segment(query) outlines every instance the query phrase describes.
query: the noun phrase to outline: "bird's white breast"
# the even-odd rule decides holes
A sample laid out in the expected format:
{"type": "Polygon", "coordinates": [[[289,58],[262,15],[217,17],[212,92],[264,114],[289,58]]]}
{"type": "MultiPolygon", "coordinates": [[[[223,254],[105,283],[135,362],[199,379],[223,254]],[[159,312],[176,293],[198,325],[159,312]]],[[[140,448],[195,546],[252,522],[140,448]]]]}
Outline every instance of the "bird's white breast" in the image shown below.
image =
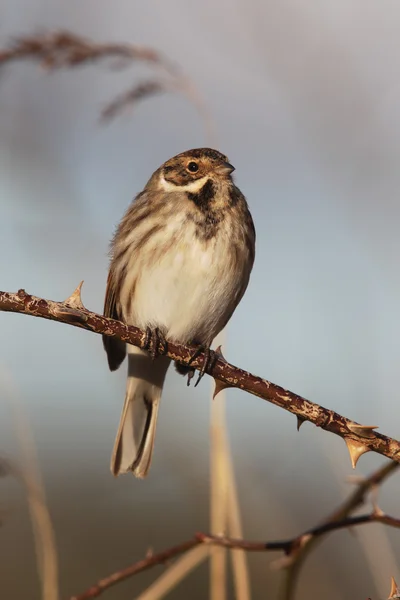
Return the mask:
{"type": "Polygon", "coordinates": [[[159,327],[164,329],[167,338],[178,341],[186,342],[195,340],[199,343],[209,343],[222,327],[239,285],[238,277],[233,272],[228,231],[222,227],[216,236],[205,242],[196,235],[195,224],[189,221],[183,222],[183,215],[175,215],[161,231],[155,234],[148,249],[142,248],[131,260],[131,264],[124,287],[128,292],[129,286],[129,277],[135,278],[134,296],[130,321],[140,327],[159,327]],[[162,248],[163,244],[168,250],[164,253],[158,253],[158,260],[152,260],[151,248],[162,248]],[[168,246],[167,238],[174,239],[174,244],[168,246]]]}

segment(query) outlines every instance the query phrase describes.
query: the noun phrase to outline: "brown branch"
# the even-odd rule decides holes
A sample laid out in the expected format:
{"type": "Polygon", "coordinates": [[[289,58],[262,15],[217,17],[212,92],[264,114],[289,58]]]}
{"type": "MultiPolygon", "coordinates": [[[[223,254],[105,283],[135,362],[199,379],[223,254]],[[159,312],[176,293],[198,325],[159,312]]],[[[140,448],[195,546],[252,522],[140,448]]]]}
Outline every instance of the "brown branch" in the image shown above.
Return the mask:
{"type": "Polygon", "coordinates": [[[163,564],[172,558],[186,552],[195,546],[201,543],[196,537],[195,539],[184,542],[157,554],[151,555],[133,564],[126,568],[116,572],[100,580],[94,585],[81,594],[72,597],[71,600],[85,600],[97,597],[110,587],[138,573],[149,569],[156,565],[163,564]]]}
{"type": "MultiPolygon", "coordinates": [[[[375,427],[361,425],[329,409],[325,408],[279,386],[230,364],[220,355],[212,369],[212,375],[216,381],[215,394],[224,388],[232,387],[241,389],[270,402],[294,414],[301,422],[308,421],[323,429],[339,436],[346,441],[354,467],[360,455],[371,450],[398,462],[400,458],[400,442],[387,436],[374,431],[375,427]]],[[[53,320],[86,329],[95,333],[115,337],[139,347],[144,348],[145,332],[139,329],[89,311],[81,304],[79,287],[69,299],[64,302],[56,302],[32,296],[21,290],[16,293],[0,292],[0,311],[9,311],[53,320]]],[[[166,354],[172,359],[187,364],[193,352],[193,347],[169,342],[166,354]]],[[[201,369],[205,355],[201,353],[192,363],[193,367],[201,369]]],[[[160,346],[159,351],[164,351],[160,346]]]]}
{"type": "Polygon", "coordinates": [[[113,68],[121,68],[138,61],[147,63],[159,72],[157,79],[142,82],[133,86],[106,105],[101,114],[103,120],[107,120],[119,114],[126,108],[145,98],[161,93],[174,91],[184,95],[196,108],[203,120],[206,128],[208,137],[214,138],[214,126],[211,118],[193,82],[160,53],[148,47],[122,43],[98,43],[66,31],[57,31],[52,33],[18,38],[5,49],[0,50],[0,68],[15,61],[31,60],[37,62],[49,71],[59,70],[65,68],[75,68],[111,59],[113,68]]]}
{"type": "MultiPolygon", "coordinates": [[[[342,505],[320,524],[289,540],[268,542],[248,541],[201,534],[197,534],[193,539],[177,545],[157,554],[149,556],[101,580],[96,584],[81,594],[72,598],[71,600],[88,600],[96,597],[113,585],[138,573],[164,563],[202,543],[206,543],[253,552],[266,551],[283,551],[286,555],[274,564],[285,568],[290,572],[293,566],[298,566],[314,545],[318,541],[325,535],[336,530],[373,522],[379,522],[396,528],[400,527],[400,520],[384,514],[377,508],[370,514],[353,517],[347,516],[365,502],[367,493],[378,486],[387,478],[397,470],[399,463],[392,462],[375,471],[367,478],[358,483],[356,489],[342,505]]],[[[291,586],[294,590],[294,580],[291,586]]]]}
{"type": "MultiPolygon", "coordinates": [[[[354,491],[331,515],[324,519],[320,526],[328,525],[344,521],[358,508],[365,502],[366,496],[370,491],[376,489],[391,475],[398,470],[400,463],[396,462],[389,462],[382,467],[375,471],[368,477],[361,480],[354,491]]],[[[290,557],[286,557],[280,561],[281,565],[287,567],[281,591],[281,598],[287,600],[293,597],[298,577],[301,569],[305,560],[310,553],[321,540],[319,537],[312,536],[308,538],[304,538],[302,543],[290,557]]]]}
{"type": "Polygon", "coordinates": [[[275,551],[283,551],[286,555],[291,555],[299,549],[311,538],[317,538],[336,530],[377,522],[400,529],[400,519],[378,512],[352,517],[333,523],[326,523],[307,531],[295,538],[287,540],[267,542],[259,541],[249,541],[213,535],[198,534],[192,539],[165,550],[159,553],[148,556],[141,560],[102,579],[97,583],[82,593],[72,597],[71,600],[87,600],[97,597],[110,587],[132,576],[156,566],[162,564],[200,544],[208,544],[233,549],[238,549],[250,552],[275,551]]]}
{"type": "MultiPolygon", "coordinates": [[[[400,520],[384,514],[377,508],[370,514],[353,517],[347,516],[364,502],[366,494],[373,488],[378,486],[399,467],[399,462],[391,462],[360,482],[352,495],[329,517],[322,523],[291,540],[267,542],[256,542],[198,534],[195,538],[144,559],[103,579],[79,596],[75,596],[75,600],[83,600],[96,597],[109,587],[133,575],[165,562],[201,543],[206,543],[249,551],[283,551],[286,556],[278,561],[280,566],[298,572],[299,566],[316,541],[331,531],[372,522],[377,522],[400,528],[400,520]]],[[[278,386],[244,371],[230,364],[220,355],[213,367],[212,374],[216,381],[216,391],[229,387],[237,387],[267,400],[295,414],[303,420],[309,420],[317,425],[342,437],[350,437],[353,443],[359,442],[358,437],[372,450],[381,451],[374,445],[382,440],[390,448],[396,448],[397,442],[374,432],[371,428],[365,428],[278,386]]],[[[126,342],[142,347],[146,336],[144,331],[89,311],[82,305],[79,285],[76,291],[64,302],[49,301],[29,295],[22,289],[17,294],[0,292],[0,310],[20,313],[54,320],[90,330],[95,333],[117,337],[126,342]]],[[[193,347],[168,342],[167,355],[172,359],[187,363],[193,351],[193,347]]],[[[195,368],[201,368],[205,356],[201,354],[192,363],[195,368]]],[[[390,458],[398,459],[397,449],[390,458]]],[[[295,576],[290,586],[293,588],[295,576]]]]}
{"type": "Polygon", "coordinates": [[[353,493],[343,502],[341,506],[334,511],[326,520],[328,522],[338,521],[342,520],[361,506],[365,502],[366,496],[370,491],[378,488],[386,479],[397,471],[400,465],[398,462],[389,462],[375,471],[370,476],[361,479],[353,493]]]}
{"type": "MultiPolygon", "coordinates": [[[[279,566],[286,568],[295,562],[306,548],[310,550],[312,542],[333,531],[367,523],[377,522],[398,528],[400,527],[400,520],[384,514],[379,509],[375,509],[372,513],[354,517],[347,517],[348,512],[357,509],[365,500],[366,494],[381,483],[400,466],[392,462],[376,471],[364,480],[357,484],[357,488],[343,504],[343,505],[322,523],[291,539],[280,541],[265,542],[261,541],[250,541],[203,534],[199,533],[192,539],[176,545],[156,554],[149,554],[144,558],[102,579],[82,593],[71,598],[71,600],[87,600],[97,597],[109,588],[118,583],[139,573],[158,565],[164,564],[173,558],[188,551],[198,545],[206,543],[233,549],[239,549],[252,552],[269,551],[282,551],[286,554],[279,562],[279,566]]],[[[12,474],[17,475],[23,479],[20,470],[8,461],[0,457],[0,478],[12,474]]]]}

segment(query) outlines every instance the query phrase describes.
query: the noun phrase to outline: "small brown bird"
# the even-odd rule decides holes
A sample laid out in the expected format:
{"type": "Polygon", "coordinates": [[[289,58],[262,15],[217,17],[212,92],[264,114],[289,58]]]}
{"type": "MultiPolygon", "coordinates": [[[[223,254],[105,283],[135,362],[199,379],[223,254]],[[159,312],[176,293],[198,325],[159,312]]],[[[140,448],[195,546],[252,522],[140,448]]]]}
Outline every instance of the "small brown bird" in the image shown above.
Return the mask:
{"type": "MultiPolygon", "coordinates": [[[[216,150],[201,148],[184,152],[169,160],[156,171],[129,207],[117,229],[111,245],[111,260],[105,299],[104,315],[138,327],[176,342],[196,344],[208,349],[215,337],[227,324],[247,287],[255,256],[255,229],[245,198],[232,180],[233,167],[225,156],[216,150]]],[[[128,374],[125,400],[111,461],[113,475],[131,471],[138,477],[146,477],[151,462],[160,399],[165,376],[171,360],[164,355],[154,359],[145,351],[114,338],[102,336],[111,371],[118,369],[128,351],[128,374]]],[[[193,369],[176,363],[177,372],[191,376],[193,369]]]]}

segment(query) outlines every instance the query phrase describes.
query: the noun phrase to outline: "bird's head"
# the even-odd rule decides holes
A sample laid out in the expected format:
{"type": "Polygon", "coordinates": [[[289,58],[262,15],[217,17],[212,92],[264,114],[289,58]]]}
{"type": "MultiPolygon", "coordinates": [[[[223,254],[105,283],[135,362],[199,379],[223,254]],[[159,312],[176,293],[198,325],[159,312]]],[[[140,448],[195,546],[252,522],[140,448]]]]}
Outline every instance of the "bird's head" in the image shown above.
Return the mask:
{"type": "Polygon", "coordinates": [[[158,171],[158,189],[167,192],[179,191],[191,193],[196,193],[200,191],[209,179],[215,182],[231,182],[231,175],[235,168],[229,162],[226,156],[215,150],[207,148],[199,148],[186,151],[168,160],[158,171]]]}

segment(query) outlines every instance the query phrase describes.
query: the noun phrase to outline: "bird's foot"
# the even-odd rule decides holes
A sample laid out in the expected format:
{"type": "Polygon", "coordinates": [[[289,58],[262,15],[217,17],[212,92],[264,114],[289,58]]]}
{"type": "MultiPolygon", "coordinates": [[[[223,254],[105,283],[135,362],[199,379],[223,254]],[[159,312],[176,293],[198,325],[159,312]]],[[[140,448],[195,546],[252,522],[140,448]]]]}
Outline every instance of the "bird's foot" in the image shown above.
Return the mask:
{"type": "MultiPolygon", "coordinates": [[[[213,367],[218,357],[217,353],[209,347],[203,345],[199,345],[195,350],[191,356],[187,365],[189,366],[203,351],[204,355],[204,361],[200,371],[194,387],[198,385],[201,380],[206,372],[211,373],[213,367]]],[[[194,370],[190,370],[188,374],[187,385],[189,386],[194,375],[194,370]]]]}
{"type": "Polygon", "coordinates": [[[148,352],[153,360],[158,356],[166,354],[168,346],[164,335],[158,327],[154,328],[146,327],[146,333],[142,348],[148,352]]]}

